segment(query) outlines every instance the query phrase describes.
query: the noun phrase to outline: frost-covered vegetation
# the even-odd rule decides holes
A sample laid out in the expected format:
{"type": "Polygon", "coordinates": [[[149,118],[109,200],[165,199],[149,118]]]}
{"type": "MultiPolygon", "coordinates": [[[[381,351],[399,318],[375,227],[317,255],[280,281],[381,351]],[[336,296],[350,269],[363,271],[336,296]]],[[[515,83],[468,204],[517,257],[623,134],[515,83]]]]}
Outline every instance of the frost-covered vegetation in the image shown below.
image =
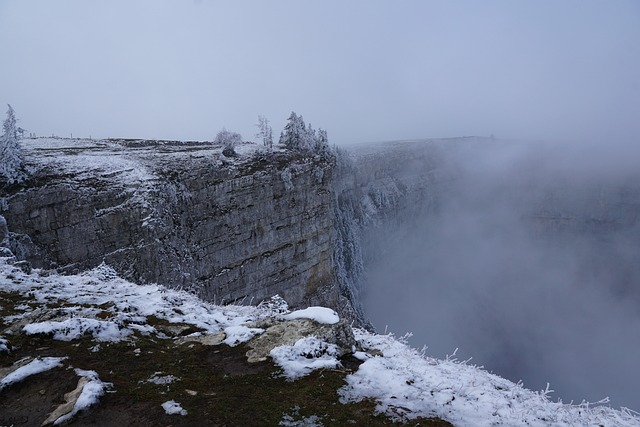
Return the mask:
{"type": "Polygon", "coordinates": [[[220,131],[219,131],[214,140],[214,143],[223,146],[223,154],[228,157],[236,155],[235,151],[235,147],[242,143],[242,136],[238,133],[229,131],[224,128],[220,131]]]}
{"type": "Polygon", "coordinates": [[[310,124],[305,124],[302,116],[292,112],[280,136],[279,143],[288,149],[305,152],[322,153],[328,151],[328,139],[327,132],[322,129],[314,130],[310,124]]]}
{"type": "Polygon", "coordinates": [[[22,183],[27,177],[22,151],[19,140],[17,121],[13,108],[9,104],[6,118],[3,123],[3,133],[0,137],[0,186],[4,184],[22,183]]]}
{"type": "Polygon", "coordinates": [[[273,147],[273,133],[272,128],[269,124],[269,120],[265,117],[260,115],[258,117],[258,123],[256,126],[258,127],[258,131],[256,134],[257,139],[262,142],[263,146],[271,148],[273,147]]]}

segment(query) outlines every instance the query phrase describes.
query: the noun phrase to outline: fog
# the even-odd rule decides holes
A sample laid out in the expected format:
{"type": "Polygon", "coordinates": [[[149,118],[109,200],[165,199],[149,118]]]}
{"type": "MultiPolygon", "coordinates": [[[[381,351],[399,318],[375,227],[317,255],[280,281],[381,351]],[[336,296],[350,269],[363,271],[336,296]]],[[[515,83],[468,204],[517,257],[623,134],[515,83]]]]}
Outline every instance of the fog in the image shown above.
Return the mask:
{"type": "Polygon", "coordinates": [[[391,230],[396,237],[375,243],[379,256],[368,266],[363,295],[365,311],[380,333],[387,329],[399,335],[412,331],[412,344],[418,347],[428,345],[428,354],[442,357],[459,349],[457,356],[515,381],[522,380],[528,388],[543,389],[548,381],[562,401],[597,401],[609,395],[614,406],[640,407],[640,280],[640,171],[637,167],[638,149],[631,144],[562,145],[484,140],[463,143],[445,142],[439,144],[449,147],[440,163],[441,175],[451,178],[433,187],[435,198],[413,220],[391,230]]]}

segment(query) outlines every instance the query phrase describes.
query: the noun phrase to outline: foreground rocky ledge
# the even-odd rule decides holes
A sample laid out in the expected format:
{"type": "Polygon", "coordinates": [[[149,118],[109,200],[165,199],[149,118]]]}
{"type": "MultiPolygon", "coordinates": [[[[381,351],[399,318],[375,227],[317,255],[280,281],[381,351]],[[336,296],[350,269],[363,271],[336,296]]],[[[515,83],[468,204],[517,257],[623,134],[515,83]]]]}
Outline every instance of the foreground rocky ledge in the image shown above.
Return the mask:
{"type": "Polygon", "coordinates": [[[607,425],[639,426],[640,420],[630,410],[617,411],[602,405],[567,405],[548,401],[548,391],[534,392],[475,367],[454,361],[428,358],[395,338],[350,328],[334,311],[320,307],[291,312],[281,298],[272,298],[257,307],[217,306],[201,301],[191,294],[154,285],[139,286],[119,278],[112,269],[104,265],[79,275],[63,276],[44,270],[30,271],[10,257],[0,258],[0,377],[0,412],[3,424],[38,426],[49,423],[71,422],[80,425],[304,425],[308,426],[381,425],[485,426],[496,425],[607,425]]]}

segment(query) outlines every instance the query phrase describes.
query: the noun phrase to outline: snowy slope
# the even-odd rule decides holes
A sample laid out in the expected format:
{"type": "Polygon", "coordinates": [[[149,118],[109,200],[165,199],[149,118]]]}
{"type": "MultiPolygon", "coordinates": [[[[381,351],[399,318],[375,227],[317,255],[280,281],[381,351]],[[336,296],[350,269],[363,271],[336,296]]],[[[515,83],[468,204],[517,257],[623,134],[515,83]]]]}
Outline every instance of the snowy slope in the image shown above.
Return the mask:
{"type": "MultiPolygon", "coordinates": [[[[223,146],[205,142],[151,141],[139,140],[97,139],[44,137],[42,138],[26,138],[21,140],[21,144],[29,160],[37,162],[38,166],[51,165],[66,173],[95,173],[108,175],[132,185],[143,183],[155,178],[147,166],[147,160],[164,158],[170,161],[204,157],[223,160],[228,163],[241,160],[258,151],[263,151],[264,147],[251,143],[243,143],[235,147],[238,158],[229,158],[222,155],[223,146]]],[[[276,147],[275,151],[281,150],[276,147]]]]}
{"type": "MultiPolygon", "coordinates": [[[[355,372],[345,377],[346,383],[338,392],[343,403],[370,398],[377,402],[377,410],[395,419],[407,420],[419,417],[439,417],[458,426],[640,426],[639,414],[626,409],[614,410],[604,403],[572,405],[553,402],[549,399],[550,390],[535,392],[473,366],[453,360],[439,360],[428,357],[390,335],[378,335],[355,329],[360,349],[354,355],[364,361],[355,372]]],[[[22,330],[13,333],[51,333],[58,340],[72,340],[89,334],[97,341],[112,341],[129,340],[135,333],[163,335],[147,322],[149,315],[173,323],[190,324],[205,330],[199,334],[225,333],[227,343],[235,344],[251,339],[263,331],[247,324],[272,316],[282,316],[282,306],[275,309],[267,307],[216,306],[199,300],[190,294],[157,286],[139,286],[121,279],[108,267],[104,265],[80,275],[62,276],[52,272],[38,271],[28,274],[11,264],[11,258],[0,258],[0,291],[32,296],[40,307],[54,304],[64,307],[57,310],[57,319],[44,320],[38,308],[25,306],[23,313],[4,318],[5,324],[21,325],[22,330]]],[[[296,345],[274,349],[272,356],[285,372],[292,372],[292,380],[317,368],[333,367],[339,364],[331,345],[307,338],[296,345]],[[313,346],[318,352],[308,351],[313,346]]],[[[333,322],[333,314],[316,308],[310,315],[329,314],[333,322]]],[[[11,341],[11,333],[4,332],[0,339],[11,341]]]]}

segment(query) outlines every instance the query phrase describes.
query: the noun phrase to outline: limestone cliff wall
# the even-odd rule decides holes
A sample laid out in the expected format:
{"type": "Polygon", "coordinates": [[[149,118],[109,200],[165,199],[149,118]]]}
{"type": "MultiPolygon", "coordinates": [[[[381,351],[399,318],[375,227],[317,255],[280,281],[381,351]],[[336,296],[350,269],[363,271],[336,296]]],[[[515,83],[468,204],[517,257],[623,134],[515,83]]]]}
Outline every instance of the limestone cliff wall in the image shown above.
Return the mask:
{"type": "MultiPolygon", "coordinates": [[[[132,170],[73,170],[42,166],[28,187],[5,197],[2,212],[14,237],[15,249],[37,266],[48,263],[66,271],[82,270],[106,262],[127,278],[139,282],[157,282],[168,286],[190,289],[206,299],[220,303],[241,302],[254,303],[278,293],[293,306],[323,304],[345,311],[349,304],[335,286],[333,247],[335,238],[333,200],[331,189],[333,157],[306,157],[286,152],[258,155],[229,163],[214,156],[191,157],[185,161],[157,156],[157,150],[150,159],[138,153],[135,168],[147,168],[144,182],[121,179],[124,174],[136,172],[132,170]]],[[[40,153],[31,152],[30,160],[38,165],[40,153]]]]}

